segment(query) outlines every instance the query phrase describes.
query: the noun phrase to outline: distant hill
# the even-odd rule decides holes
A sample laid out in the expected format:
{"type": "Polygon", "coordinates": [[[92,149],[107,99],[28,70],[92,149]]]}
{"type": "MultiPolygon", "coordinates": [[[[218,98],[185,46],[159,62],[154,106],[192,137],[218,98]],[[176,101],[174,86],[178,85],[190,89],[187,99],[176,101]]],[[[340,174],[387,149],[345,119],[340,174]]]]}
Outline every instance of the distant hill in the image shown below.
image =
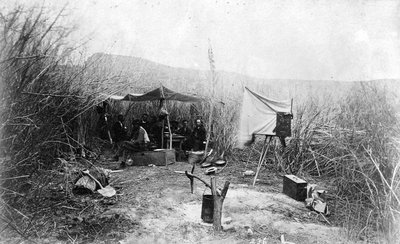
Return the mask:
{"type": "MultiPolygon", "coordinates": [[[[201,95],[208,95],[212,93],[211,75],[209,71],[172,67],[141,58],[128,56],[106,54],[102,53],[96,53],[87,59],[86,64],[92,74],[102,77],[114,77],[107,81],[105,88],[114,91],[118,94],[145,92],[162,84],[170,89],[182,92],[201,95]]],[[[228,99],[236,100],[241,96],[243,87],[246,86],[253,90],[275,99],[285,99],[294,98],[298,100],[311,95],[316,95],[322,98],[330,95],[335,98],[346,92],[350,91],[355,82],[349,82],[326,80],[317,81],[313,80],[268,79],[260,79],[232,72],[220,71],[217,70],[217,84],[214,84],[217,97],[224,97],[228,99]]],[[[385,86],[391,91],[397,93],[400,89],[400,80],[375,80],[370,82],[385,86]]]]}

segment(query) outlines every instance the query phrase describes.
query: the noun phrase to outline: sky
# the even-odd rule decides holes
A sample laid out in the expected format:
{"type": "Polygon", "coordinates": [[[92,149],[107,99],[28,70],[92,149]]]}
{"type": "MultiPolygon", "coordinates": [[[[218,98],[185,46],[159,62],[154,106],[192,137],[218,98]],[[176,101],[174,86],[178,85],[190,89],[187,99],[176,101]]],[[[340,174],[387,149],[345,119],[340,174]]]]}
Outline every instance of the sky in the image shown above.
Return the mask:
{"type": "Polygon", "coordinates": [[[0,2],[10,7],[16,4],[26,5],[41,4],[54,13],[66,4],[66,15],[65,26],[76,24],[77,30],[70,38],[76,43],[86,40],[90,40],[85,49],[87,55],[99,52],[140,57],[171,66],[206,70],[209,69],[208,48],[212,46],[214,54],[215,65],[218,70],[230,71],[261,78],[274,79],[333,80],[345,81],[400,78],[400,1],[382,1],[341,0],[333,1],[299,0],[293,1],[283,0],[213,1],[203,0],[145,0],[141,1],[99,0],[60,0],[56,1],[36,0],[0,0],[0,2]]]}

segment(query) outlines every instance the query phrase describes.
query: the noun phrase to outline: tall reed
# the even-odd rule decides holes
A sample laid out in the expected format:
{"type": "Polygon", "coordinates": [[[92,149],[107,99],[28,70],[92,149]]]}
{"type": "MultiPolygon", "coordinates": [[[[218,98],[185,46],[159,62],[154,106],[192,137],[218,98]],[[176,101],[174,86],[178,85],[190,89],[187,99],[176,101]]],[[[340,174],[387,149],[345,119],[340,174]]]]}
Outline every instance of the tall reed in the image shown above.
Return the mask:
{"type": "Polygon", "coordinates": [[[398,139],[396,140],[399,130],[398,116],[394,109],[392,99],[387,96],[388,92],[375,84],[365,82],[354,85],[354,89],[337,103],[310,101],[306,104],[297,106],[293,129],[293,135],[288,146],[281,154],[277,154],[278,163],[285,172],[310,175],[320,177],[320,179],[331,179],[333,193],[334,213],[333,217],[338,224],[342,224],[347,227],[349,235],[355,238],[371,238],[378,233],[384,233],[388,242],[397,240],[399,233],[394,227],[399,217],[400,196],[399,151],[398,139]]]}
{"type": "MultiPolygon", "coordinates": [[[[0,115],[1,145],[0,161],[1,173],[0,205],[1,211],[1,228],[11,229],[25,238],[37,232],[37,220],[42,217],[35,213],[41,210],[46,202],[42,200],[49,196],[49,189],[59,182],[54,170],[64,169],[64,165],[55,159],[65,153],[74,153],[77,148],[84,146],[89,126],[85,118],[97,102],[100,91],[99,80],[83,75],[88,69],[88,65],[81,66],[74,64],[72,56],[77,47],[67,45],[67,39],[72,29],[64,26],[60,23],[63,18],[63,9],[54,17],[50,18],[44,8],[33,7],[29,9],[17,8],[1,15],[0,22],[0,66],[1,72],[0,81],[1,111],[0,115]]],[[[104,75],[101,79],[108,79],[104,75]]]]}

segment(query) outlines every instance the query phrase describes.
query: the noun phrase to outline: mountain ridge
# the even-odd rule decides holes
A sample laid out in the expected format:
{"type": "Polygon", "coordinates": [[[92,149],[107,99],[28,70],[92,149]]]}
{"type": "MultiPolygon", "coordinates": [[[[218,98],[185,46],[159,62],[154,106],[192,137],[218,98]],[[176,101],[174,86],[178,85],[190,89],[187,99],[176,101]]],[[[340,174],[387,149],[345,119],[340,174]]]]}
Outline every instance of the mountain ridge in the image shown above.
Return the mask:
{"type": "MultiPolygon", "coordinates": [[[[263,80],[286,81],[309,82],[336,82],[345,83],[364,82],[368,82],[391,81],[400,81],[400,78],[384,78],[380,79],[362,80],[337,80],[315,79],[304,79],[282,78],[272,78],[260,77],[244,74],[238,72],[223,70],[218,70],[217,68],[216,72],[221,73],[237,75],[246,77],[257,80],[263,80]]],[[[136,60],[140,60],[144,62],[151,63],[158,66],[162,66],[165,68],[170,68],[180,70],[190,71],[205,72],[211,72],[207,69],[199,69],[184,67],[172,66],[167,64],[161,63],[148,59],[136,56],[132,56],[116,54],[109,54],[101,52],[96,52],[86,60],[89,61],[97,56],[103,56],[103,57],[107,56],[116,58],[120,58],[136,60]]]]}
{"type": "Polygon", "coordinates": [[[224,96],[231,96],[235,97],[240,95],[244,86],[254,89],[267,96],[278,98],[284,96],[292,97],[305,94],[336,93],[334,96],[350,90],[353,85],[359,82],[381,84],[387,85],[391,91],[400,89],[400,80],[396,79],[380,79],[365,81],[312,80],[296,79],[284,79],[280,78],[274,79],[258,78],[236,72],[220,70],[216,70],[217,78],[217,82],[212,84],[211,74],[210,70],[204,70],[171,66],[143,58],[134,56],[118,55],[102,53],[95,53],[86,60],[86,64],[95,64],[94,69],[104,75],[118,75],[121,79],[121,83],[125,83],[130,84],[129,88],[129,92],[144,92],[161,84],[174,90],[182,92],[189,92],[193,94],[209,95],[213,87],[220,94],[224,96]]]}

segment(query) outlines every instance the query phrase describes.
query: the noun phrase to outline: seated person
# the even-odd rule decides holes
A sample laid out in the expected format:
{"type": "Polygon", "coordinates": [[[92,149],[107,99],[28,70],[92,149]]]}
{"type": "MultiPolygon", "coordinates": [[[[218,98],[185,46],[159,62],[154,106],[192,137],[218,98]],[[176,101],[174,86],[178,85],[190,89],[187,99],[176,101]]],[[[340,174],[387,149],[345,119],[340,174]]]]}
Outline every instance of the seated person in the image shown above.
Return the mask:
{"type": "Polygon", "coordinates": [[[179,122],[177,121],[170,121],[171,131],[173,134],[177,133],[179,125],[179,122]]]}
{"type": "Polygon", "coordinates": [[[119,151],[119,156],[121,153],[123,154],[122,163],[124,163],[126,159],[127,150],[128,151],[135,151],[133,152],[145,151],[149,142],[150,142],[148,135],[146,131],[143,127],[140,126],[140,121],[138,120],[134,120],[132,124],[132,132],[130,138],[132,138],[128,141],[123,142],[120,150],[119,151]]]}
{"type": "Polygon", "coordinates": [[[187,120],[183,120],[182,123],[182,127],[178,129],[177,133],[180,135],[185,136],[185,138],[183,141],[182,145],[182,149],[185,151],[190,150],[192,147],[190,137],[192,133],[191,129],[188,126],[188,122],[187,120]]]}
{"type": "Polygon", "coordinates": [[[180,135],[187,137],[189,137],[190,136],[192,132],[190,128],[188,126],[188,122],[187,120],[183,120],[182,122],[182,126],[178,129],[177,133],[180,135]]]}
{"type": "Polygon", "coordinates": [[[152,140],[155,144],[157,148],[162,148],[162,132],[164,121],[165,120],[161,117],[159,117],[156,123],[154,123],[151,129],[151,132],[152,140]]]}

